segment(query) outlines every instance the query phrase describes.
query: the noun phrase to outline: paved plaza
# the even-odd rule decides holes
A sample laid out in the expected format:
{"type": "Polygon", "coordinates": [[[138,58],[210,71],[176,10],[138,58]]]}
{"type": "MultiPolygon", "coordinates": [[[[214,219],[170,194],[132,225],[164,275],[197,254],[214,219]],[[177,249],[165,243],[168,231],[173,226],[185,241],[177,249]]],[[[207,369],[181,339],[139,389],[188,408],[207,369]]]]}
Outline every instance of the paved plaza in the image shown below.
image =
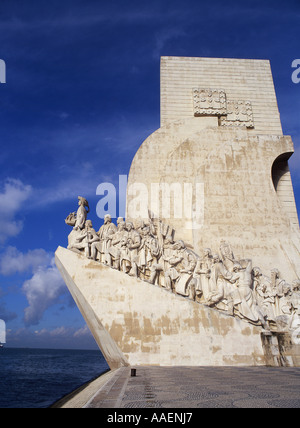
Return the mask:
{"type": "MultiPolygon", "coordinates": [[[[131,368],[122,368],[110,373],[107,377],[107,381],[93,395],[83,407],[90,408],[170,408],[175,409],[186,408],[300,408],[300,368],[239,367],[148,367],[136,367],[136,377],[131,377],[131,368]]],[[[71,401],[68,406],[72,406],[71,401]]]]}

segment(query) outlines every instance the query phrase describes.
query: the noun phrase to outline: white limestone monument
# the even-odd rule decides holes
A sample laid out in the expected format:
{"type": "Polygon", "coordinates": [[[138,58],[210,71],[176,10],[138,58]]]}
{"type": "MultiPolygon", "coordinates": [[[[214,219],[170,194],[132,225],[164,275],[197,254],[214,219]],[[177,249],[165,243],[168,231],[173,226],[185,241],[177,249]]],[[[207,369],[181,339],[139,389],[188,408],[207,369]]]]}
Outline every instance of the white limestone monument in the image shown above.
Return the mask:
{"type": "Polygon", "coordinates": [[[90,208],[85,198],[79,197],[78,210],[67,217],[66,223],[72,227],[67,248],[58,247],[56,254],[56,264],[103,354],[111,368],[129,365],[195,366],[208,365],[251,365],[300,366],[300,240],[299,225],[288,161],[294,150],[291,137],[283,135],[269,60],[259,60],[170,57],[161,57],[161,127],[145,140],[134,157],[128,176],[126,219],[118,218],[116,226],[108,214],[98,232],[87,217],[90,208]]]}

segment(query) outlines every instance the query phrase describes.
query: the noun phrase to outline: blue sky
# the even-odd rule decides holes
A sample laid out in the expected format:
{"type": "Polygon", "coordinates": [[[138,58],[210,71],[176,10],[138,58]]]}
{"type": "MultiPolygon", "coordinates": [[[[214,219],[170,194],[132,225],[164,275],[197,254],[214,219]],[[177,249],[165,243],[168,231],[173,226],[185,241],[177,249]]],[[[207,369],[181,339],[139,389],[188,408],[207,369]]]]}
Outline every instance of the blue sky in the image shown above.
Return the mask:
{"type": "Polygon", "coordinates": [[[103,182],[117,183],[119,174],[128,174],[131,162],[141,143],[160,126],[160,56],[187,56],[270,59],[284,134],[292,136],[296,151],[290,162],[297,204],[300,210],[300,95],[300,85],[292,82],[292,61],[300,56],[299,30],[300,20],[300,0],[221,1],[205,2],[198,0],[80,1],[0,0],[0,58],[6,62],[6,84],[0,84],[0,121],[1,141],[0,164],[0,317],[6,321],[8,333],[8,346],[97,348],[53,263],[54,253],[58,245],[66,246],[69,229],[64,222],[65,217],[76,208],[78,194],[90,200],[91,216],[97,230],[103,222],[96,215],[96,187],[103,182]]]}

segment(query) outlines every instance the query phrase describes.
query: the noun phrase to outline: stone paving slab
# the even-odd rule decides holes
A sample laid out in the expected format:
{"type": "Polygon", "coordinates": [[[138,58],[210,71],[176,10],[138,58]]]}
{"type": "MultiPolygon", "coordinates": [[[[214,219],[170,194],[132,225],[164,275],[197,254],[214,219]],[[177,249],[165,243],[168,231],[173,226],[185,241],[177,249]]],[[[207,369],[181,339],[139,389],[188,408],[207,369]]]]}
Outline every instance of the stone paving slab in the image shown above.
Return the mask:
{"type": "Polygon", "coordinates": [[[84,407],[89,408],[194,408],[300,408],[300,368],[279,367],[277,368],[261,367],[151,367],[142,366],[136,368],[136,377],[130,377],[131,368],[127,367],[117,370],[107,383],[96,393],[84,407]]]}

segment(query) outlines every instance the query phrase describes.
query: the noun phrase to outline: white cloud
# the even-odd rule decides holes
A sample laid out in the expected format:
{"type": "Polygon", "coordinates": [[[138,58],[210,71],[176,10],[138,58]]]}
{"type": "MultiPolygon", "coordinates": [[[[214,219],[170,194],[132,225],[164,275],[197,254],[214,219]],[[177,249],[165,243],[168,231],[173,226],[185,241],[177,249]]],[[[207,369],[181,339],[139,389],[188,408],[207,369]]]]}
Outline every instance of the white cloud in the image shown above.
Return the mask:
{"type": "MultiPolygon", "coordinates": [[[[27,298],[28,304],[24,311],[24,321],[26,326],[35,325],[39,323],[43,317],[45,311],[54,304],[61,302],[66,303],[70,297],[64,282],[58,270],[55,265],[53,254],[47,252],[43,249],[30,250],[26,253],[22,253],[16,248],[11,246],[7,248],[5,252],[1,254],[0,267],[0,274],[5,275],[10,275],[20,273],[30,272],[32,277],[24,282],[22,287],[22,291],[27,298]]],[[[4,312],[5,308],[0,306],[0,312],[4,312]]]]}
{"type": "Polygon", "coordinates": [[[85,327],[79,329],[74,332],[73,337],[75,338],[90,337],[91,335],[91,333],[87,325],[83,326],[85,327]]]}
{"type": "Polygon", "coordinates": [[[22,289],[25,294],[29,304],[30,305],[24,309],[24,320],[26,325],[37,325],[42,318],[45,311],[53,305],[59,302],[61,298],[68,291],[59,272],[54,263],[54,257],[49,266],[39,266],[35,271],[31,279],[24,282],[22,289]]]}
{"type": "Polygon", "coordinates": [[[16,218],[17,213],[19,212],[23,204],[30,196],[32,191],[32,186],[23,184],[20,180],[12,179],[7,179],[4,185],[4,189],[0,196],[1,203],[0,208],[0,216],[1,220],[0,225],[0,244],[3,244],[8,238],[16,236],[20,233],[23,227],[23,223],[22,220],[16,218]]]}
{"type": "Polygon", "coordinates": [[[17,273],[22,273],[30,270],[34,272],[42,266],[47,266],[51,261],[51,256],[44,249],[40,249],[30,250],[26,253],[23,253],[17,250],[17,248],[10,246],[6,250],[1,256],[0,267],[0,273],[3,275],[11,275],[17,273]]]}
{"type": "Polygon", "coordinates": [[[80,328],[61,326],[54,329],[43,328],[41,329],[32,330],[28,328],[22,328],[15,330],[7,329],[7,343],[15,347],[34,347],[45,348],[76,349],[98,349],[90,331],[86,325],[80,328]]]}
{"type": "Polygon", "coordinates": [[[88,338],[92,337],[92,335],[87,325],[84,326],[84,327],[77,329],[71,327],[61,326],[51,330],[44,328],[40,330],[35,330],[34,334],[38,337],[51,338],[63,338],[67,339],[80,338],[88,338]]]}

